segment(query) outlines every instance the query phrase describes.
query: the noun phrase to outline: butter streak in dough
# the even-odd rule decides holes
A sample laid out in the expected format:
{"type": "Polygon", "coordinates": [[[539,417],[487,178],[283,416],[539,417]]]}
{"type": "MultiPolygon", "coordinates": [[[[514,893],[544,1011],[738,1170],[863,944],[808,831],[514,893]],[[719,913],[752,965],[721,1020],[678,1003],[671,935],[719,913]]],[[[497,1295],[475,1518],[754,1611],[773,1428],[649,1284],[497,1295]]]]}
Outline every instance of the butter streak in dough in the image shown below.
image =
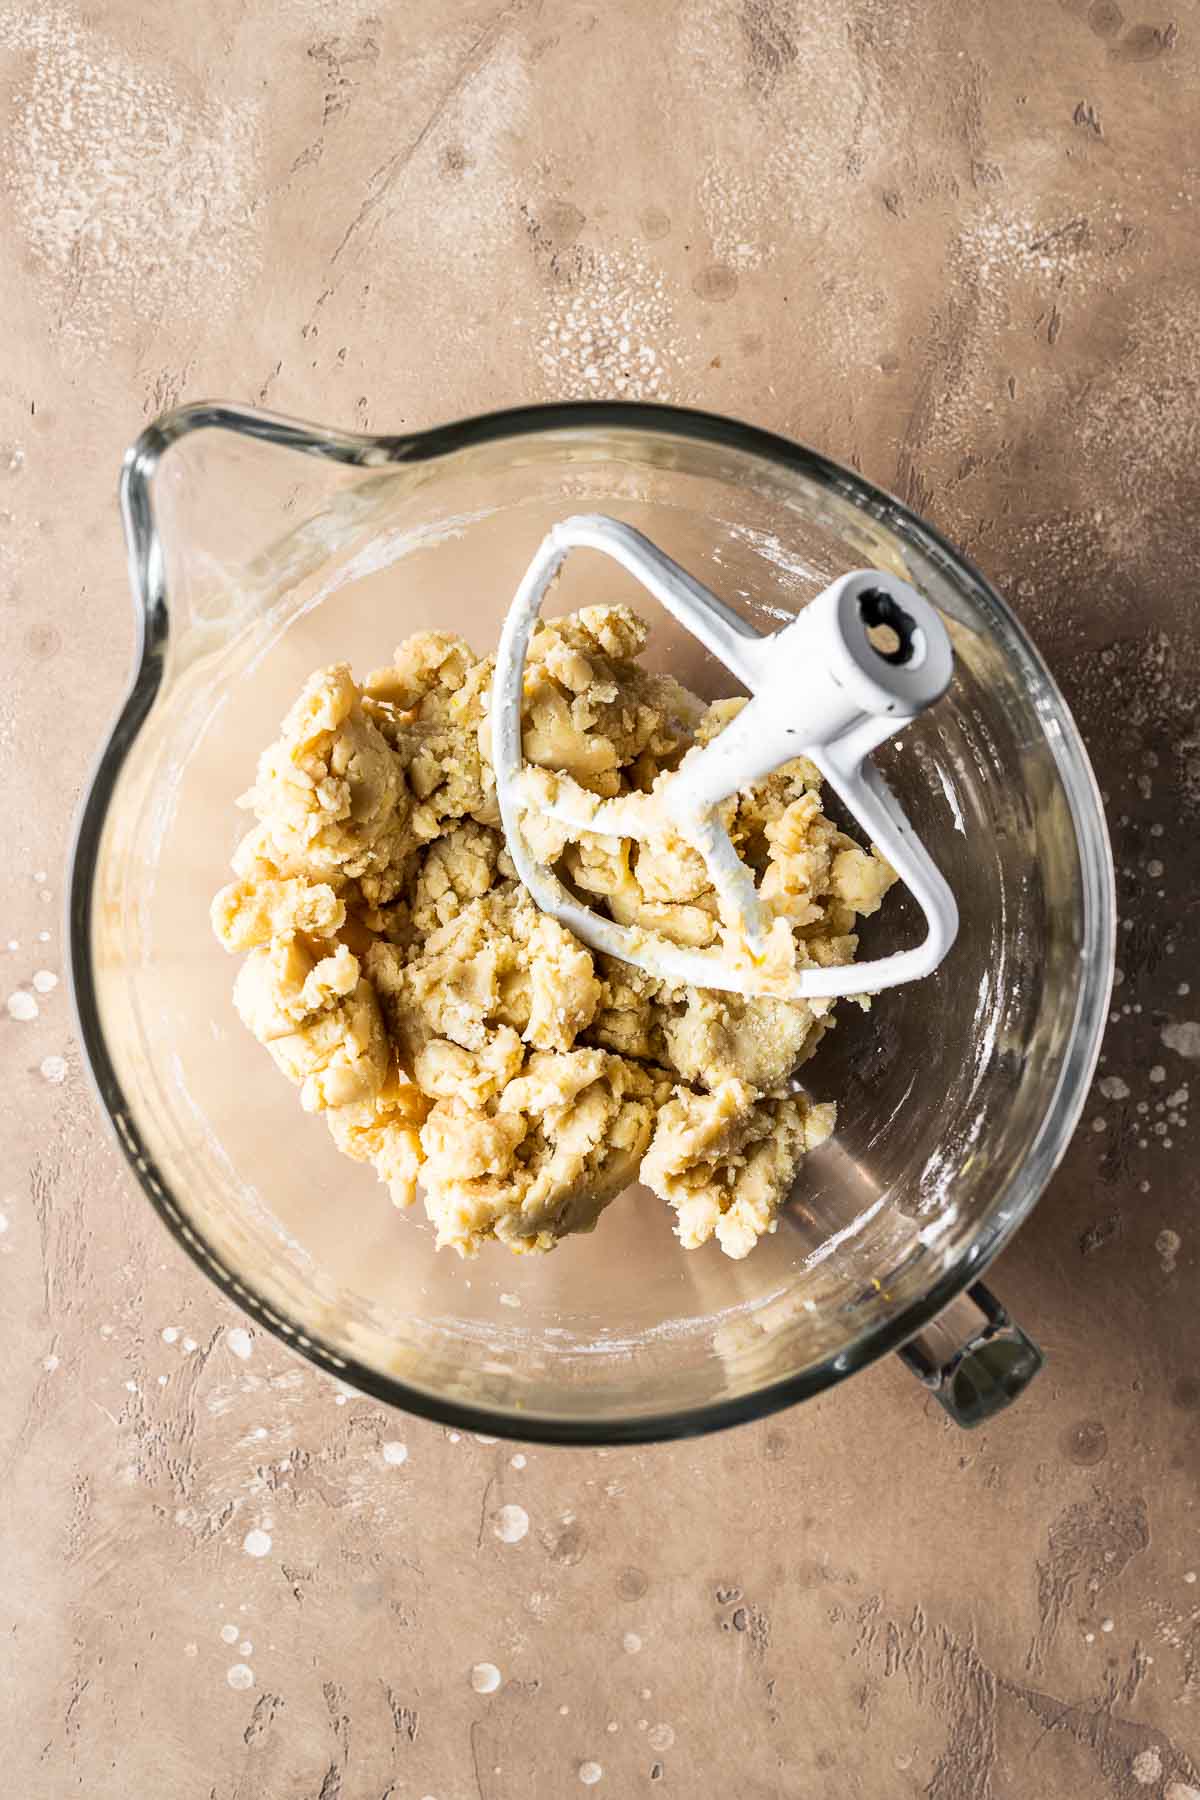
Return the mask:
{"type": "MultiPolygon", "coordinates": [[[[675,1210],[677,1235],[689,1249],[714,1238],[729,1256],[743,1257],[774,1224],[802,1156],[832,1131],[836,1110],[792,1091],[790,1078],[832,1023],[834,1002],[755,999],[664,983],[588,949],[535,906],[517,881],[500,832],[487,717],[493,664],[447,633],[414,635],[360,685],[344,663],[316,672],[305,685],[243,801],[257,821],[234,855],[235,880],[213,900],[213,927],[228,949],[246,954],[234,988],[236,1009],[346,1155],[373,1166],[401,1207],[422,1193],[439,1242],[469,1256],[490,1238],[519,1251],[547,1251],[568,1234],[590,1230],[608,1202],[638,1177],[675,1210]]],[[[737,715],[737,699],[706,706],[677,682],[638,663],[648,628],[628,607],[595,607],[542,625],[530,646],[523,708],[524,752],[534,765],[569,776],[600,798],[642,791],[737,715]]],[[[790,931],[798,963],[845,964],[856,954],[855,920],[877,910],[895,875],[823,815],[818,771],[801,757],[728,803],[728,826],[771,912],[790,931]]],[[[676,839],[635,845],[584,833],[573,839],[554,823],[530,814],[525,826],[539,853],[591,904],[688,945],[716,941],[717,905],[698,857],[676,839]]]]}

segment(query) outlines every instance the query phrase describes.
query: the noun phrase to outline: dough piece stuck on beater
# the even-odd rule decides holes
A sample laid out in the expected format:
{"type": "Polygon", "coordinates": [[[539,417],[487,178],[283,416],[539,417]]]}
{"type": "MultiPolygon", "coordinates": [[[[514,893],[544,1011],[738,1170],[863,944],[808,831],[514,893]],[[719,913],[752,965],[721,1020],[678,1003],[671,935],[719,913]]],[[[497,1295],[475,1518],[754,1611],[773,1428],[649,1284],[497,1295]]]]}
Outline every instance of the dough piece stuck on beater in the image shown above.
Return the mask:
{"type": "MultiPolygon", "coordinates": [[[[213,900],[213,929],[228,950],[248,953],[234,985],[238,1014],[300,1091],[305,1109],[323,1112],[339,1151],[374,1168],[401,1207],[421,1192],[439,1243],[469,1256],[493,1238],[519,1253],[549,1250],[566,1236],[591,1230],[606,1205],[639,1178],[674,1209],[679,1240],[690,1248],[712,1239],[737,1258],[774,1227],[803,1155],[833,1130],[834,1108],[785,1091],[790,1076],[832,1025],[835,1002],[762,999],[668,984],[587,948],[537,908],[517,879],[498,824],[488,713],[493,664],[449,633],[418,632],[360,686],[343,663],[313,674],[262,759],[247,804],[258,821],[234,853],[235,880],[213,900]]],[[[648,628],[627,606],[595,607],[541,624],[530,647],[523,716],[525,756],[603,796],[642,791],[735,717],[743,701],[703,703],[672,678],[639,666],[648,628]]],[[[877,910],[895,875],[824,816],[817,769],[800,757],[729,802],[731,835],[802,961],[844,965],[856,954],[855,920],[877,910]]],[[[715,941],[717,908],[702,862],[682,843],[619,842],[527,815],[526,831],[587,903],[690,944],[715,941]]]]}

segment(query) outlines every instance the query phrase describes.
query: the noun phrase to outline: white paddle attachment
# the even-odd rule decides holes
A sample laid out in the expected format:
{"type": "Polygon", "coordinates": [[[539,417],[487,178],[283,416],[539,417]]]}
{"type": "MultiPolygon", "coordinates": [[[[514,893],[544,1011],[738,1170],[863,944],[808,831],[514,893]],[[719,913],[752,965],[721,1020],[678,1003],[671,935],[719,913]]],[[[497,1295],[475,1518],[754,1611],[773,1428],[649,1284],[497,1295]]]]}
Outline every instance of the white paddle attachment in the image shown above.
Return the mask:
{"type": "Polygon", "coordinates": [[[501,636],[493,689],[493,751],[501,815],[513,864],[538,905],[588,945],[669,981],[740,993],[806,999],[876,991],[922,978],[935,970],[955,940],[959,920],[953,895],[870,758],[871,752],[941,697],[952,676],[950,640],[937,613],[910,585],[885,572],[868,569],[839,577],[778,634],[761,635],[632,527],[602,515],[579,515],[556,524],[541,544],[515,596],[501,636]],[[525,660],[541,604],[571,548],[592,548],[617,560],[751,692],[746,706],[707,746],[689,751],[678,770],[660,777],[651,792],[601,801],[569,777],[531,768],[521,750],[521,705],[525,660]],[[721,803],[801,754],[809,758],[916,899],[927,924],[923,943],[884,958],[837,967],[791,966],[790,934],[784,964],[777,955],[786,925],[770,917],[719,816],[721,803]],[[690,844],[703,858],[717,897],[722,929],[721,949],[680,948],[655,932],[620,924],[581,904],[531,851],[522,829],[522,813],[532,807],[578,833],[647,840],[668,831],[690,844]]]}

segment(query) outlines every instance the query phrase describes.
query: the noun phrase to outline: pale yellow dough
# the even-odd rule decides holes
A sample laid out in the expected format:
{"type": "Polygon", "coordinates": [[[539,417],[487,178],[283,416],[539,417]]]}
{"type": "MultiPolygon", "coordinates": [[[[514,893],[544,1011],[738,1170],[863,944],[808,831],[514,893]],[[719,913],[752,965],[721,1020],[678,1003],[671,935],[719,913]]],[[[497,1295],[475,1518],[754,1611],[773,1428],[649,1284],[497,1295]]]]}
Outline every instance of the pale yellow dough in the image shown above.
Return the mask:
{"type": "MultiPolygon", "coordinates": [[[[743,1257],[774,1226],[803,1154],[830,1135],[836,1110],[796,1092],[790,1078],[833,1022],[833,1003],[754,999],[663,983],[588,949],[535,906],[517,880],[499,829],[488,718],[492,665],[455,636],[421,632],[399,647],[391,664],[357,683],[344,663],[313,674],[263,757],[245,804],[257,821],[234,855],[235,880],[213,900],[213,928],[228,950],[247,953],[234,986],[237,1011],[349,1157],[371,1164],[403,1207],[421,1190],[439,1242],[469,1256],[493,1237],[516,1251],[547,1251],[567,1234],[590,1230],[608,1202],[637,1178],[675,1209],[678,1238],[689,1249],[714,1237],[728,1256],[743,1257]]],[[[524,752],[531,763],[573,779],[601,798],[642,791],[735,717],[740,700],[705,705],[674,680],[639,665],[648,629],[628,607],[595,607],[542,625],[531,644],[523,703],[524,752]]],[[[799,758],[726,805],[726,822],[799,964],[844,965],[856,954],[855,919],[875,912],[895,878],[887,864],[846,837],[822,812],[818,771],[799,758]]],[[[590,904],[687,945],[718,942],[717,904],[698,857],[679,841],[636,845],[584,834],[575,842],[545,818],[526,815],[529,839],[590,904]]]]}

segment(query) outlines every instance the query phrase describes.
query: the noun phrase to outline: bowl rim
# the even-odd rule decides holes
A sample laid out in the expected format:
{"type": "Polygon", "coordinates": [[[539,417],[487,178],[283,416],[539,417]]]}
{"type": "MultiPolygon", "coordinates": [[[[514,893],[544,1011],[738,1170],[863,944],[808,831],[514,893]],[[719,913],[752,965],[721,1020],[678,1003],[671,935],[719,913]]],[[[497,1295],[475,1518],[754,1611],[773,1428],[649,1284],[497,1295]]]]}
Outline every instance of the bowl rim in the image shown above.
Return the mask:
{"type": "Polygon", "coordinates": [[[78,806],[69,865],[68,946],[74,1012],[94,1091],[127,1162],[161,1221],[196,1264],[244,1312],[323,1371],[387,1405],[453,1428],[549,1445],[618,1445],[691,1437],[763,1417],[808,1399],[905,1344],[982,1274],[1030,1213],[1065,1153],[1088,1095],[1106,1021],[1115,957],[1116,902],[1113,863],[1100,792],[1078,728],[1052,675],[1010,609],[974,564],[898,498],[816,451],[762,428],[723,415],[658,403],[574,401],[496,410],[399,436],[340,431],[233,403],[200,402],[171,409],[143,430],[124,457],[119,491],[137,625],[133,678],[78,806]],[[281,1314],[207,1248],[156,1169],[125,1095],[104,1035],[96,991],[91,927],[96,874],[108,812],[120,775],[164,681],[169,625],[165,564],[149,492],[154,473],[172,443],[203,429],[220,429],[337,463],[373,469],[433,462],[481,445],[563,432],[665,435],[742,451],[821,485],[875,518],[947,571],[1001,625],[1033,686],[1036,708],[1070,810],[1081,868],[1083,935],[1074,1015],[1055,1088],[1009,1187],[1010,1203],[988,1216],[961,1253],[922,1295],[818,1365],[734,1397],[625,1417],[602,1412],[584,1419],[546,1413],[504,1412],[428,1392],[325,1347],[297,1322],[281,1314]]]}

